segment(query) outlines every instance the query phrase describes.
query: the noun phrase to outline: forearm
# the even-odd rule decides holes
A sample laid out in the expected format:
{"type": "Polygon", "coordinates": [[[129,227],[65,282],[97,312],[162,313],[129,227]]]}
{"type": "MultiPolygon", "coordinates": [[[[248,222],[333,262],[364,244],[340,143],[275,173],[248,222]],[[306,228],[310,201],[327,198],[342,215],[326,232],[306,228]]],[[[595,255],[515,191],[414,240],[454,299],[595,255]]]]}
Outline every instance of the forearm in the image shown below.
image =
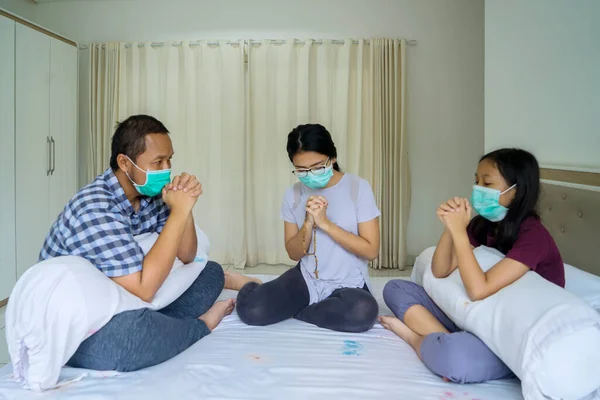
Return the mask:
{"type": "Polygon", "coordinates": [[[323,225],[322,230],[332,238],[332,239],[346,250],[359,257],[366,260],[374,260],[378,255],[379,251],[379,247],[378,243],[371,243],[362,237],[349,232],[329,221],[329,222],[323,225]]]}
{"type": "Polygon", "coordinates": [[[185,225],[185,227],[177,253],[177,257],[185,264],[191,263],[195,259],[197,251],[198,245],[194,221],[192,213],[190,213],[185,225]]]}
{"type": "Polygon", "coordinates": [[[481,294],[485,292],[487,283],[486,276],[476,259],[467,234],[465,230],[452,235],[452,237],[460,274],[467,293],[472,300],[477,300],[481,298],[481,294]]]}
{"type": "Polygon", "coordinates": [[[436,248],[432,261],[432,273],[437,278],[443,278],[448,276],[456,267],[456,258],[454,252],[452,236],[448,230],[444,229],[436,248]]]}
{"type": "Polygon", "coordinates": [[[303,226],[300,229],[297,234],[286,243],[286,250],[290,258],[295,261],[299,261],[306,253],[310,246],[312,239],[313,228],[314,224],[305,221],[303,226]],[[303,238],[304,234],[305,236],[304,241],[303,238]]]}
{"type": "Polygon", "coordinates": [[[147,301],[150,301],[167,278],[171,270],[187,224],[189,213],[181,212],[173,210],[168,218],[162,231],[154,245],[144,259],[139,284],[139,292],[138,296],[147,301]]]}

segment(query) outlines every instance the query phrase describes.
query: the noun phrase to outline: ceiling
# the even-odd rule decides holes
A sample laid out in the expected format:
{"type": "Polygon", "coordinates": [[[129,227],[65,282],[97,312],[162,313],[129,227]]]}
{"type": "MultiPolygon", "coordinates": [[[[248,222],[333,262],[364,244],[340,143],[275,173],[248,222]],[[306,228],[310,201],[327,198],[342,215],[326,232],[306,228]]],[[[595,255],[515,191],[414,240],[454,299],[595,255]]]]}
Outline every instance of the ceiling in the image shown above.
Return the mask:
{"type": "Polygon", "coordinates": [[[35,3],[45,3],[58,2],[62,2],[87,1],[116,1],[114,0],[29,0],[35,3]]]}

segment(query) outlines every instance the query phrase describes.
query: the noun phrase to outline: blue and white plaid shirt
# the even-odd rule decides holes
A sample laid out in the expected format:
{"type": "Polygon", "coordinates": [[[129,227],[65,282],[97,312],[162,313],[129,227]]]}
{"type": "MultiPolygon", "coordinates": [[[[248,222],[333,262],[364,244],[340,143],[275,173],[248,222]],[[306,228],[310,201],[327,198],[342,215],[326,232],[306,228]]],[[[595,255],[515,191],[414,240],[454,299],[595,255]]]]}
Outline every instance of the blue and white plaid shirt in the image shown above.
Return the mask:
{"type": "Polygon", "coordinates": [[[39,257],[39,261],[54,257],[71,255],[83,257],[88,260],[109,277],[117,277],[132,274],[142,270],[144,255],[143,251],[134,239],[136,235],[152,232],[161,232],[169,215],[169,209],[160,196],[152,197],[142,197],[139,211],[136,213],[126,196],[113,171],[109,168],[91,183],[82,189],[71,199],[50,230],[39,257]]]}

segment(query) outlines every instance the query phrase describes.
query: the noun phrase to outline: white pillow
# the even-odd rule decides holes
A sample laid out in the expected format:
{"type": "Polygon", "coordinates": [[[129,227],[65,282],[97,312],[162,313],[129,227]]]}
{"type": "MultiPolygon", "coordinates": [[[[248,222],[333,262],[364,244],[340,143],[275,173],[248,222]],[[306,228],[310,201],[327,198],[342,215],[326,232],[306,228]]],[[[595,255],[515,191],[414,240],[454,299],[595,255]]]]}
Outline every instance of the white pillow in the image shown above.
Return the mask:
{"type": "MultiPolygon", "coordinates": [[[[196,231],[198,246],[197,254],[193,263],[185,265],[177,258],[169,275],[152,300],[150,308],[157,309],[162,309],[174,301],[184,293],[199,275],[208,262],[208,256],[210,244],[209,240],[203,231],[196,227],[196,231]]],[[[134,237],[146,255],[148,253],[158,238],[158,233],[148,233],[134,237]]]]}
{"type": "MultiPolygon", "coordinates": [[[[83,341],[105,325],[115,315],[125,311],[142,308],[158,309],[166,306],[188,289],[207,263],[209,245],[206,236],[197,228],[199,248],[196,262],[186,265],[177,260],[170,275],[157,293],[151,304],[144,302],[115,283],[88,261],[79,257],[59,257],[43,261],[28,269],[19,280],[12,291],[6,311],[6,337],[15,377],[26,389],[41,391],[57,387],[60,370],[72,356],[83,341]]],[[[158,236],[154,234],[136,237],[146,254],[158,236]]]]}
{"type": "Polygon", "coordinates": [[[589,273],[567,264],[565,264],[565,276],[566,284],[565,289],[581,298],[591,306],[600,312],[600,277],[589,273]]]}
{"type": "MultiPolygon", "coordinates": [[[[566,280],[565,290],[579,297],[593,308],[600,312],[600,277],[586,272],[568,264],[564,264],[565,272],[565,282],[566,280]]],[[[423,287],[423,278],[425,271],[430,265],[425,262],[415,263],[412,271],[410,279],[423,287]]],[[[422,260],[432,259],[436,247],[432,247],[425,250],[421,255],[422,260]]],[[[502,255],[499,251],[497,254],[502,255]]]]}
{"type": "MultiPolygon", "coordinates": [[[[574,295],[546,280],[534,272],[529,272],[512,284],[482,301],[472,302],[467,295],[458,270],[454,271],[448,278],[436,279],[430,270],[434,248],[427,250],[417,259],[413,273],[415,282],[422,281],[423,287],[436,304],[461,328],[478,336],[522,380],[522,389],[525,399],[581,399],[600,388],[600,376],[597,367],[600,356],[600,314],[574,295]]],[[[481,267],[486,271],[505,257],[495,249],[480,247],[473,251],[481,267]]]]}

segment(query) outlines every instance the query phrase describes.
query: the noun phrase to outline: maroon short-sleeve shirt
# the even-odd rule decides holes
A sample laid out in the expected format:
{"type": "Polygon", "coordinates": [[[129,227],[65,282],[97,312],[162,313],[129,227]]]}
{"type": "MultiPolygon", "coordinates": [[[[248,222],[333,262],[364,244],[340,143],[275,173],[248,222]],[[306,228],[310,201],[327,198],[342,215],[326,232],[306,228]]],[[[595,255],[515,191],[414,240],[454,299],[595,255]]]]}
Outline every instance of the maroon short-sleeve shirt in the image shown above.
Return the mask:
{"type": "MultiPolygon", "coordinates": [[[[565,287],[565,279],[564,264],[559,251],[552,237],[548,231],[543,225],[539,219],[531,217],[524,220],[521,224],[517,239],[506,255],[506,257],[522,263],[549,281],[556,284],[561,287],[565,287]]],[[[467,231],[471,244],[475,247],[482,245],[489,247],[496,248],[496,241],[493,235],[494,225],[491,225],[487,235],[487,243],[478,243],[472,233],[473,225],[472,223],[468,226],[467,231]]]]}

